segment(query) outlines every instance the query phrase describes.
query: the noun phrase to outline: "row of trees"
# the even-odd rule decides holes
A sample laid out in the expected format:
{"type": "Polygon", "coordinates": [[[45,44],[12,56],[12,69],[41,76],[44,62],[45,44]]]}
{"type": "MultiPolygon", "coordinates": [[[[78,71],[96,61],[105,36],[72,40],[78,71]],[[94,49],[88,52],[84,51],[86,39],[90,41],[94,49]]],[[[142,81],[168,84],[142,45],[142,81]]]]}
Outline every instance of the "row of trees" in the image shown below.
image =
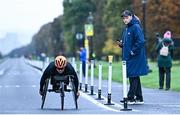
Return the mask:
{"type": "Polygon", "coordinates": [[[115,44],[115,40],[119,38],[119,34],[122,27],[122,24],[120,15],[123,10],[123,9],[131,7],[130,2],[131,4],[131,0],[124,0],[120,1],[114,0],[108,1],[110,0],[64,0],[63,4],[64,8],[64,14],[61,16],[57,18],[51,23],[44,25],[36,35],[34,35],[33,40],[35,44],[36,48],[36,53],[39,54],[41,53],[39,52],[43,52],[51,56],[61,53],[65,53],[67,55],[73,55],[78,50],[80,46],[77,45],[77,40],[75,36],[76,33],[83,33],[84,35],[84,26],[87,22],[87,18],[90,12],[94,13],[93,14],[94,20],[93,22],[95,35],[94,33],[93,40],[94,46],[93,48],[97,57],[99,58],[103,55],[110,54],[120,55],[120,49],[113,44],[115,44]],[[57,25],[53,27],[52,26],[52,25],[57,25]],[[51,31],[54,30],[54,33],[51,31]],[[58,34],[60,35],[55,35],[58,34]]]}
{"type": "MultiPolygon", "coordinates": [[[[87,19],[89,12],[92,12],[94,19],[94,29],[95,33],[93,37],[93,44],[94,42],[93,48],[98,58],[104,55],[113,54],[119,56],[120,54],[120,48],[116,47],[115,42],[121,35],[122,28],[124,27],[121,17],[121,12],[125,9],[131,9],[140,19],[142,23],[144,23],[143,18],[142,0],[64,0],[63,4],[64,8],[64,14],[54,19],[54,21],[49,23],[42,26],[40,30],[34,35],[30,46],[34,47],[33,54],[40,55],[42,52],[47,54],[49,56],[54,56],[60,53],[67,55],[73,55],[79,48],[75,35],[77,32],[84,33],[84,24],[87,23],[87,19]]],[[[180,16],[179,11],[180,13],[180,0],[147,0],[146,7],[146,38],[147,42],[146,42],[148,54],[149,57],[155,50],[156,43],[155,34],[158,32],[162,36],[165,31],[168,30],[172,31],[173,37],[180,37],[180,30],[178,26],[180,23],[180,16]]],[[[175,53],[176,55],[179,51],[177,49],[175,53]]]]}
{"type": "MultiPolygon", "coordinates": [[[[148,52],[149,56],[150,56],[156,57],[155,53],[156,41],[155,33],[159,33],[161,37],[163,37],[163,33],[164,35],[165,31],[170,30],[172,33],[172,38],[175,39],[180,39],[180,30],[178,26],[180,23],[180,13],[179,15],[180,9],[180,1],[178,0],[147,0],[146,7],[146,25],[147,39],[146,37],[147,43],[148,52]]],[[[141,20],[143,19],[142,6],[141,0],[134,0],[133,8],[136,13],[140,18],[141,20]]],[[[175,48],[174,53],[174,57],[180,59],[180,58],[178,55],[180,51],[180,49],[179,48],[175,48]]]]}

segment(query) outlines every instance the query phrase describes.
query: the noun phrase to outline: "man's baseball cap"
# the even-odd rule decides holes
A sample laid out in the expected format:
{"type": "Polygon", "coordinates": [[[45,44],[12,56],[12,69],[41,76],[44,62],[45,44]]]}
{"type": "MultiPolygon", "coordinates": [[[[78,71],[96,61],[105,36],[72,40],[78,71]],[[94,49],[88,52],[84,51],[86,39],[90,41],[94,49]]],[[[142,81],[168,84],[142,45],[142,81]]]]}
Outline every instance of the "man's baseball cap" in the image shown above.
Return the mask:
{"type": "Polygon", "coordinates": [[[131,15],[133,15],[131,11],[127,10],[124,10],[121,15],[121,17],[133,16],[131,15]]]}

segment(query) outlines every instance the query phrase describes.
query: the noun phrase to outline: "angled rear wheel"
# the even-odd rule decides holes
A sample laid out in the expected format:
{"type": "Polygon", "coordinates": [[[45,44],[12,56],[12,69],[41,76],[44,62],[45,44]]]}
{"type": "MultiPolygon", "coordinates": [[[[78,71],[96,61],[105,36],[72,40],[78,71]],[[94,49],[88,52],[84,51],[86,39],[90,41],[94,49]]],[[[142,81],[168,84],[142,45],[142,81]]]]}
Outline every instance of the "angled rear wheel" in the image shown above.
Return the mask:
{"type": "Polygon", "coordinates": [[[75,86],[73,82],[71,82],[72,86],[72,90],[73,98],[76,109],[78,109],[78,105],[77,100],[78,98],[76,92],[77,94],[75,86]]]}
{"type": "Polygon", "coordinates": [[[43,109],[45,101],[48,88],[49,83],[49,79],[48,78],[45,82],[45,84],[43,88],[43,92],[42,99],[41,109],[43,109]]]}

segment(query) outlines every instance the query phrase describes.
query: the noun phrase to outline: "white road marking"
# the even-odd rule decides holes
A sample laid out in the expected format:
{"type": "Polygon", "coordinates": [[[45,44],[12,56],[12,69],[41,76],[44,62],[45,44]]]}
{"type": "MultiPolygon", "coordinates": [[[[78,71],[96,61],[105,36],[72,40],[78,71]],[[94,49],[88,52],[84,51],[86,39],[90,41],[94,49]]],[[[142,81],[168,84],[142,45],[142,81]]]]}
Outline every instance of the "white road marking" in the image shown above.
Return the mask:
{"type": "Polygon", "coordinates": [[[162,106],[169,107],[175,107],[179,108],[180,106],[179,104],[174,104],[170,105],[164,105],[162,106]]]}
{"type": "Polygon", "coordinates": [[[3,75],[4,73],[4,69],[0,70],[0,75],[3,75]]]}
{"type": "Polygon", "coordinates": [[[28,85],[30,86],[26,85],[3,85],[5,86],[1,85],[0,84],[0,88],[4,88],[2,87],[7,88],[18,88],[29,87],[36,88],[38,86],[36,85],[28,85]]]}
{"type": "MultiPolygon", "coordinates": [[[[103,104],[99,102],[93,98],[89,96],[89,95],[82,92],[81,91],[81,96],[83,93],[83,96],[86,95],[84,96],[91,99],[87,99],[92,102],[98,106],[100,105],[100,107],[102,107],[109,110],[117,112],[123,112],[119,110],[122,109],[125,107],[115,102],[111,101],[111,103],[115,104],[111,106],[118,108],[118,110],[114,109],[104,105],[105,104],[103,104]],[[104,107],[104,106],[105,106],[106,107],[104,107]]],[[[105,97],[101,95],[102,99],[103,97],[105,102],[106,101],[107,103],[107,98],[105,98],[105,97]]],[[[141,110],[137,110],[133,109],[132,111],[136,111],[137,112],[141,110]]],[[[97,93],[93,93],[96,95],[97,95],[97,93]]],[[[89,90],[89,92],[90,92],[90,91],[89,90]]]]}
{"type": "Polygon", "coordinates": [[[32,85],[33,88],[37,87],[35,86],[37,85],[32,85]]]}
{"type": "MultiPolygon", "coordinates": [[[[125,107],[115,102],[112,101],[110,102],[116,105],[112,105],[115,107],[122,109],[125,107]]],[[[100,96],[105,99],[106,103],[107,102],[107,98],[104,97],[104,96],[100,96]]],[[[136,112],[140,110],[136,110],[134,109],[131,111],[136,111],[136,112]]],[[[96,92],[95,94],[97,95],[96,92]]]]}
{"type": "MultiPolygon", "coordinates": [[[[114,87],[121,88],[123,86],[111,86],[114,87]]],[[[108,85],[104,85],[106,84],[102,85],[102,87],[108,87],[108,85]]]]}
{"type": "Polygon", "coordinates": [[[112,111],[117,112],[121,112],[121,111],[114,109],[111,108],[106,106],[103,104],[94,99],[88,95],[82,92],[81,93],[80,95],[82,96],[96,105],[102,108],[112,111]]]}
{"type": "Polygon", "coordinates": [[[15,87],[19,88],[20,86],[19,85],[15,85],[15,87]]]}

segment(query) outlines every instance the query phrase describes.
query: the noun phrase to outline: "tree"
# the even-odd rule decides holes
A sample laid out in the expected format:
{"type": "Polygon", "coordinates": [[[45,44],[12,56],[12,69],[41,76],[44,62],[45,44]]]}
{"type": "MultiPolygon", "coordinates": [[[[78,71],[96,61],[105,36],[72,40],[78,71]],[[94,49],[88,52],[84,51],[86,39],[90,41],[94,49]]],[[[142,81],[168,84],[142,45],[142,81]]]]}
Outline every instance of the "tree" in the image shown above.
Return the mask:
{"type": "Polygon", "coordinates": [[[115,45],[114,41],[115,43],[117,38],[118,40],[121,36],[122,31],[124,27],[123,28],[124,24],[122,23],[121,14],[125,9],[132,9],[131,2],[131,0],[107,0],[106,4],[105,5],[103,18],[103,22],[105,26],[105,32],[106,30],[105,35],[106,37],[105,42],[105,46],[103,48],[103,53],[107,54],[108,53],[114,54],[118,60],[118,56],[119,58],[121,51],[120,53],[120,48],[118,48],[116,44],[115,45]]]}
{"type": "Polygon", "coordinates": [[[101,57],[103,54],[102,50],[104,46],[105,42],[103,41],[106,41],[107,37],[106,39],[105,28],[106,30],[105,25],[103,22],[103,15],[105,14],[104,9],[105,5],[107,1],[108,0],[93,0],[93,1],[96,6],[96,12],[94,14],[94,35],[93,39],[94,43],[94,52],[96,52],[96,57],[97,59],[101,59],[101,57]]]}
{"type": "MultiPolygon", "coordinates": [[[[173,38],[177,38],[180,37],[180,30],[178,26],[179,24],[180,26],[180,13],[179,15],[180,9],[180,1],[178,0],[147,0],[146,11],[146,28],[147,46],[148,55],[150,56],[150,53],[153,52],[155,52],[156,42],[155,33],[159,32],[162,38],[164,33],[164,32],[168,30],[169,30],[172,32],[173,38]]],[[[142,4],[140,0],[134,0],[134,10],[141,20],[142,20],[142,4]]],[[[151,54],[151,55],[155,55],[153,54],[155,53],[151,54]]]]}
{"type": "Polygon", "coordinates": [[[105,45],[103,49],[103,53],[106,55],[114,55],[115,56],[115,60],[118,61],[119,60],[120,52],[121,54],[120,49],[117,45],[112,39],[113,38],[108,38],[108,39],[105,43],[105,45]]]}
{"type": "Polygon", "coordinates": [[[84,24],[86,23],[89,12],[95,12],[95,6],[91,0],[72,0],[71,2],[68,0],[64,0],[63,4],[64,8],[63,23],[64,34],[65,42],[65,47],[67,48],[67,52],[71,53],[76,52],[76,44],[75,33],[79,32],[83,33],[84,31],[84,24]]]}
{"type": "Polygon", "coordinates": [[[121,53],[120,49],[117,44],[116,41],[114,41],[112,37],[113,37],[113,28],[107,28],[109,29],[109,33],[107,37],[107,39],[104,46],[102,52],[104,53],[102,54],[109,55],[114,55],[115,56],[115,60],[118,61],[119,59],[119,55],[120,57],[121,53]]]}
{"type": "Polygon", "coordinates": [[[65,54],[66,51],[64,43],[63,31],[62,22],[63,17],[62,16],[58,16],[60,17],[55,18],[53,22],[51,24],[50,35],[51,33],[50,37],[51,35],[51,39],[48,40],[50,40],[49,43],[51,44],[48,44],[52,46],[51,47],[53,50],[53,55],[55,56],[59,54],[65,54]]]}
{"type": "Polygon", "coordinates": [[[130,0],[108,0],[105,7],[104,11],[105,13],[103,17],[104,24],[106,25],[107,35],[108,33],[108,28],[113,28],[113,40],[118,39],[120,37],[120,33],[122,32],[123,27],[122,18],[121,20],[121,15],[122,11],[126,9],[130,9],[131,11],[132,7],[132,1],[130,0]]]}

